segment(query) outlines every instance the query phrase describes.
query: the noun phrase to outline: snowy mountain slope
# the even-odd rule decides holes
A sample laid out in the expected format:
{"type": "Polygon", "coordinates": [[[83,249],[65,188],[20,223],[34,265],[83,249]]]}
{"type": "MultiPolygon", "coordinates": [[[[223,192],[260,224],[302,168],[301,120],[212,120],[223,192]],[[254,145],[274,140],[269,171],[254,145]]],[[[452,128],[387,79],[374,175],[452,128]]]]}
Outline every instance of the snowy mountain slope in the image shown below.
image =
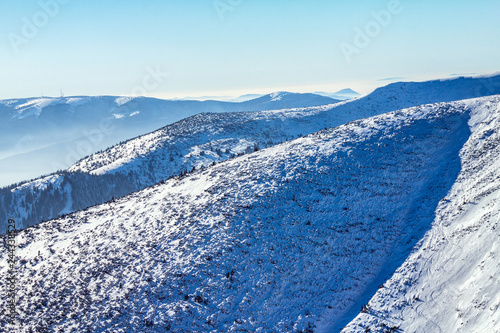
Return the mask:
{"type": "MultiPolygon", "coordinates": [[[[25,331],[64,330],[107,332],[143,331],[204,332],[304,332],[326,323],[341,324],[354,316],[392,272],[405,260],[406,256],[431,226],[435,209],[453,186],[460,171],[464,149],[476,149],[475,144],[463,145],[477,136],[477,128],[468,124],[471,115],[495,111],[500,103],[498,96],[476,100],[416,107],[354,122],[220,163],[149,188],[114,201],[21,231],[18,237],[20,248],[17,255],[23,259],[18,274],[20,319],[25,331]]],[[[2,252],[0,270],[5,274],[7,256],[2,252]]],[[[475,169],[475,176],[484,176],[481,169],[475,169]]],[[[6,318],[2,312],[0,324],[5,324],[6,318]]]]}
{"type": "Polygon", "coordinates": [[[203,112],[223,112],[256,111],[294,107],[305,107],[336,103],[338,100],[322,96],[310,94],[280,93],[280,98],[273,98],[269,95],[256,99],[239,103],[212,101],[182,101],[162,100],[151,98],[139,98],[106,96],[90,97],[85,96],[58,98],[35,98],[0,101],[0,170],[4,171],[0,176],[0,184],[8,185],[18,181],[32,178],[69,167],[78,159],[127,139],[149,132],[187,117],[203,112]],[[11,165],[22,165],[27,169],[20,173],[11,165]],[[36,163],[25,163],[26,159],[36,163]]]}
{"type": "Polygon", "coordinates": [[[420,82],[398,82],[390,84],[382,88],[378,88],[371,94],[371,98],[377,99],[386,98],[391,99],[398,95],[402,91],[405,95],[411,92],[415,95],[411,97],[422,101],[422,104],[429,103],[433,103],[436,99],[445,102],[457,100],[457,96],[461,96],[461,99],[466,99],[497,94],[500,88],[500,84],[499,73],[494,75],[474,77],[462,77],[420,82]]]}
{"type": "MultiPolygon", "coordinates": [[[[500,75],[487,79],[462,78],[416,83],[396,83],[378,89],[371,94],[358,100],[336,104],[336,105],[298,110],[283,110],[276,112],[236,115],[208,115],[203,119],[204,115],[198,115],[199,118],[186,119],[195,123],[190,129],[196,132],[203,125],[201,132],[224,132],[224,126],[228,123],[244,123],[247,127],[255,118],[258,122],[263,118],[268,122],[276,118],[295,121],[296,119],[309,125],[306,129],[299,128],[301,124],[294,123],[292,128],[284,135],[296,135],[302,133],[310,133],[324,128],[337,126],[347,122],[413,106],[431,103],[446,102],[484,96],[480,94],[491,90],[496,94],[500,93],[500,75]],[[488,89],[482,87],[487,84],[488,89]]],[[[117,158],[128,158],[135,161],[135,157],[142,156],[149,148],[141,149],[143,145],[156,145],[156,143],[148,143],[152,140],[158,142],[169,140],[170,136],[160,131],[132,140],[121,146],[115,146],[100,154],[96,154],[75,164],[70,170],[89,172],[107,165],[109,169],[115,169],[117,158]],[[114,166],[109,166],[111,162],[114,166]]],[[[253,128],[249,128],[248,132],[252,133],[259,130],[258,125],[253,128]]],[[[279,123],[280,127],[287,127],[279,123]]],[[[188,134],[186,130],[183,136],[188,134]]],[[[274,98],[279,98],[279,94],[274,98]]]]}
{"type": "MultiPolygon", "coordinates": [[[[297,127],[302,125],[302,130],[317,131],[316,126],[280,118],[280,112],[272,112],[256,117],[247,117],[243,114],[229,114],[230,116],[204,114],[192,117],[145,136],[138,140],[129,141],[119,146],[121,154],[124,146],[131,151],[124,155],[115,154],[112,149],[107,151],[116,159],[99,172],[90,174],[74,168],[67,172],[63,172],[31,182],[0,189],[1,206],[0,217],[10,217],[15,219],[21,228],[67,213],[107,201],[113,197],[119,197],[154,184],[186,170],[230,158],[235,155],[256,150],[254,145],[267,146],[296,137],[297,127]],[[62,182],[48,189],[48,185],[55,176],[61,177],[66,187],[59,186],[62,182]],[[111,169],[121,167],[124,172],[117,172],[111,169]],[[67,202],[71,202],[70,206],[62,205],[67,202]]],[[[6,231],[6,224],[2,222],[2,231],[6,231]]]]}
{"type": "Polygon", "coordinates": [[[472,111],[469,123],[472,134],[460,152],[461,170],[453,187],[446,197],[438,205],[432,227],[412,254],[370,301],[368,312],[360,314],[345,330],[345,332],[365,332],[367,326],[373,332],[384,332],[382,325],[399,326],[403,332],[500,332],[500,249],[499,245],[500,189],[500,108],[497,102],[472,111]]]}
{"type": "Polygon", "coordinates": [[[452,98],[457,99],[478,93],[487,93],[492,90],[483,87],[497,87],[500,94],[500,75],[487,78],[445,80],[411,84],[405,83],[388,85],[386,90],[380,89],[365,97],[352,101],[337,104],[310,108],[246,113],[200,114],[183,120],[159,130],[115,146],[80,161],[70,168],[70,173],[64,172],[58,174],[72,185],[65,190],[60,188],[56,191],[48,192],[44,186],[36,186],[32,198],[26,199],[26,193],[17,186],[13,186],[0,190],[0,232],[5,232],[7,218],[15,218],[19,229],[67,213],[85,208],[139,190],[187,170],[227,159],[234,155],[253,151],[255,146],[262,148],[300,136],[343,124],[351,121],[432,101],[436,102],[452,98]],[[97,176],[107,174],[106,179],[101,179],[97,176]],[[72,202],[68,207],[61,203],[72,202]],[[92,174],[82,176],[81,172],[92,174]]]}

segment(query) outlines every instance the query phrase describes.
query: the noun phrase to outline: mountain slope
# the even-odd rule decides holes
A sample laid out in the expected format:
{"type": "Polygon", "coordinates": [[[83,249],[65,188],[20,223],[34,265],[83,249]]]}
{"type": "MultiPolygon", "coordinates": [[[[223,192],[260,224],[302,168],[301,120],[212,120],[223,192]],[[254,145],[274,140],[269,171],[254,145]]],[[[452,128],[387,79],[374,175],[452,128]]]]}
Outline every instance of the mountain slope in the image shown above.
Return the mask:
{"type": "MultiPolygon", "coordinates": [[[[195,133],[202,133],[212,135],[219,132],[226,132],[225,125],[233,123],[245,126],[243,134],[252,139],[253,133],[258,133],[261,125],[252,124],[264,120],[266,125],[277,126],[278,131],[284,129],[282,137],[314,132],[324,128],[337,126],[347,122],[413,106],[441,102],[447,102],[484,96],[480,94],[491,91],[495,94],[500,93],[500,75],[485,79],[462,78],[416,83],[395,83],[376,90],[371,94],[357,100],[337,104],[333,106],[296,110],[285,110],[276,112],[232,115],[200,115],[196,118],[187,119],[186,122],[191,122],[189,130],[195,133]],[[287,126],[286,122],[292,122],[294,126],[287,126]]],[[[94,155],[75,164],[70,170],[89,172],[106,165],[110,169],[116,169],[117,159],[127,158],[136,161],[136,157],[142,157],[150,149],[148,145],[155,146],[169,141],[173,136],[160,131],[132,140],[123,145],[113,147],[99,154],[94,155]]],[[[199,138],[196,142],[205,143],[210,140],[199,138]]],[[[188,135],[188,131],[184,131],[181,137],[188,135]]],[[[263,133],[270,138],[273,133],[263,133]]],[[[165,131],[171,128],[165,127],[165,131]]]]}
{"type": "Polygon", "coordinates": [[[412,254],[376,294],[369,303],[369,310],[359,316],[346,328],[344,332],[365,332],[366,328],[370,328],[372,332],[384,332],[383,325],[400,327],[403,331],[450,332],[500,332],[500,296],[499,265],[500,249],[498,239],[499,233],[500,199],[500,108],[497,102],[486,105],[488,112],[474,112],[469,123],[473,134],[460,152],[461,162],[461,170],[452,189],[437,207],[432,228],[425,236],[412,254]]]}
{"type": "Polygon", "coordinates": [[[13,186],[0,190],[0,232],[5,232],[7,218],[15,218],[21,228],[74,211],[110,200],[157,183],[182,172],[228,159],[232,156],[269,146],[327,128],[338,126],[347,122],[411,106],[451,99],[458,99],[478,93],[489,93],[490,89],[477,89],[483,87],[496,87],[500,94],[500,75],[489,78],[461,79],[415,83],[392,84],[365,97],[352,101],[319,107],[273,111],[217,114],[200,114],[183,120],[146,135],[130,140],[84,159],[72,166],[69,171],[57,174],[65,181],[63,187],[47,190],[51,178],[34,181],[33,185],[13,186]]]}
{"type": "Polygon", "coordinates": [[[129,138],[155,130],[160,127],[202,112],[232,112],[268,110],[289,107],[308,107],[335,103],[339,100],[317,95],[286,93],[277,94],[280,98],[269,96],[239,103],[212,101],[175,101],[141,97],[139,98],[106,96],[91,97],[83,96],[59,98],[37,98],[6,100],[0,101],[0,132],[2,136],[0,143],[0,184],[11,184],[20,180],[19,176],[24,176],[23,180],[67,168],[79,159],[90,154],[129,138]],[[18,168],[13,170],[12,165],[21,165],[24,169],[21,173],[18,168]]]}
{"type": "MultiPolygon", "coordinates": [[[[23,259],[18,274],[20,320],[26,329],[122,332],[129,330],[149,332],[164,331],[182,332],[213,331],[303,332],[330,323],[347,323],[385,280],[404,260],[413,247],[432,226],[435,209],[453,186],[461,170],[461,159],[476,156],[478,147],[475,143],[480,128],[470,125],[482,115],[497,114],[500,101],[498,97],[417,107],[351,123],[230,160],[157,185],[115,201],[22,231],[18,238],[20,246],[18,256],[23,259]]],[[[0,270],[5,273],[7,256],[2,253],[0,270]]],[[[475,168],[473,177],[484,178],[483,169],[475,168]]],[[[1,313],[0,323],[5,324],[6,316],[1,313]]],[[[498,127],[491,127],[496,135],[498,127]]]]}

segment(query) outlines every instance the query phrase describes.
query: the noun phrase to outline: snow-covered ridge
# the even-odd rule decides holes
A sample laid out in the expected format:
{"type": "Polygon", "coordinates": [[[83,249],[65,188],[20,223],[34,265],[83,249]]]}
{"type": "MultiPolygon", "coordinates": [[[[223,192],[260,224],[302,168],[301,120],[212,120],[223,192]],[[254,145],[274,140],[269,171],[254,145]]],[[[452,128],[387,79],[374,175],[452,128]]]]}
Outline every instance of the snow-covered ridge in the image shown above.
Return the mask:
{"type": "Polygon", "coordinates": [[[469,122],[471,135],[460,152],[461,170],[452,188],[437,206],[432,226],[406,261],[373,297],[368,304],[366,313],[359,314],[343,332],[365,332],[368,327],[373,332],[383,332],[386,327],[400,327],[401,331],[444,332],[500,332],[500,248],[498,240],[500,227],[500,105],[493,100],[473,109],[469,122]]]}
{"type": "MultiPolygon", "coordinates": [[[[70,172],[88,172],[92,174],[101,174],[111,172],[129,172],[126,167],[130,163],[134,164],[143,163],[153,157],[172,155],[181,147],[185,147],[190,151],[194,149],[206,154],[190,155],[192,157],[198,157],[200,163],[186,163],[186,170],[193,166],[199,166],[226,159],[227,157],[210,154],[209,144],[212,143],[215,149],[231,151],[225,155],[243,153],[248,146],[266,146],[266,141],[278,142],[319,130],[320,126],[307,118],[318,116],[322,111],[331,110],[331,105],[311,108],[224,114],[200,114],[183,120],[159,130],[125,142],[123,144],[112,147],[101,153],[95,154],[78,162],[69,169],[70,172]],[[245,141],[249,145],[241,145],[245,141]]],[[[189,152],[178,152],[183,154],[184,162],[189,161],[189,152]]],[[[169,167],[166,163],[163,167],[158,164],[156,174],[160,175],[159,169],[169,167]]],[[[342,118],[331,123],[335,125],[345,122],[342,118]]]]}
{"type": "Polygon", "coordinates": [[[273,101],[269,98],[255,99],[239,103],[211,101],[178,101],[139,97],[85,96],[50,98],[46,97],[0,101],[0,183],[1,187],[68,168],[79,159],[133,137],[147,133],[187,117],[203,112],[239,112],[278,109],[289,107],[308,107],[335,103],[339,100],[317,95],[286,93],[282,99],[273,101]],[[13,168],[12,165],[22,165],[22,168],[13,168]]]}
{"type": "Polygon", "coordinates": [[[46,198],[47,194],[42,191],[37,191],[26,201],[26,191],[19,191],[16,187],[0,190],[0,206],[0,232],[5,232],[7,216],[12,217],[18,221],[18,227],[22,228],[60,215],[69,211],[61,203],[73,202],[70,211],[82,209],[142,189],[185,171],[225,160],[235,155],[252,151],[256,148],[263,148],[327,128],[335,127],[348,122],[416,105],[467,98],[476,94],[490,94],[491,89],[497,89],[500,94],[500,75],[487,79],[456,79],[443,82],[439,81],[392,84],[365,97],[352,101],[317,107],[272,111],[212,114],[201,114],[185,119],[156,131],[125,142],[88,157],[75,164],[69,171],[78,173],[63,173],[64,179],[72,185],[71,192],[60,189],[46,198]],[[32,210],[28,216],[23,212],[32,210]]]}
{"type": "MultiPolygon", "coordinates": [[[[24,230],[19,235],[19,257],[25,260],[19,267],[18,277],[19,293],[26,296],[19,303],[20,320],[27,329],[120,332],[131,330],[145,332],[171,331],[176,332],[235,332],[239,331],[274,332],[338,331],[350,320],[406,258],[424,235],[434,229],[434,212],[447,200],[472,195],[459,211],[452,209],[453,214],[466,216],[474,206],[469,200],[479,200],[493,189],[489,176],[499,168],[482,168],[482,162],[496,155],[500,96],[422,106],[384,114],[323,131],[220,163],[162,183],[111,202],[24,230]],[[475,183],[476,192],[466,194],[457,184],[475,183]]],[[[490,226],[481,229],[483,239],[493,239],[497,234],[488,215],[481,222],[490,226]]],[[[484,327],[493,332],[499,328],[498,323],[483,326],[477,321],[469,327],[472,333],[484,327]]],[[[442,244],[456,243],[463,234],[450,232],[447,239],[438,238],[442,244]]],[[[416,331],[433,331],[423,320],[414,322],[416,331]]],[[[500,267],[489,264],[487,275],[499,276],[500,267]]],[[[0,271],[5,274],[7,256],[2,252],[0,271]]],[[[498,292],[498,284],[492,283],[488,290],[498,292]]],[[[462,311],[465,320],[469,319],[468,311],[462,311]]],[[[420,312],[428,317],[425,308],[419,307],[420,312]]],[[[1,313],[0,326],[7,318],[1,313]]],[[[476,289],[478,296],[489,297],[476,289]]],[[[434,257],[447,254],[432,252],[434,257]]],[[[451,317],[443,313],[443,321],[451,317]]]]}
{"type": "MultiPolygon", "coordinates": [[[[500,93],[500,76],[492,76],[486,82],[486,78],[476,79],[457,78],[452,80],[442,80],[417,83],[395,83],[378,89],[371,94],[361,99],[320,107],[291,110],[231,115],[199,115],[200,119],[193,118],[184,120],[187,122],[194,121],[198,126],[190,126],[181,136],[194,135],[200,132],[210,135],[223,132],[227,122],[244,123],[247,127],[253,122],[265,118],[267,122],[288,118],[292,119],[302,118],[294,131],[283,132],[283,137],[315,132],[326,127],[334,127],[354,120],[368,117],[383,113],[417,105],[440,102],[445,102],[482,96],[490,91],[500,93]]],[[[136,161],[136,157],[140,159],[151,146],[155,147],[165,145],[165,133],[172,127],[167,127],[149,135],[131,140],[122,146],[116,146],[99,154],[92,155],[87,159],[80,161],[70,168],[71,171],[78,171],[91,172],[102,167],[110,160],[115,165],[124,165],[115,163],[115,158],[124,158],[136,161]],[[141,145],[147,145],[146,149],[140,149],[141,145]],[[149,143],[150,139],[156,143],[149,143]]],[[[263,130],[258,126],[246,129],[251,133],[263,130]]],[[[282,93],[277,93],[271,97],[281,96],[282,93]]],[[[174,125],[184,126],[182,121],[174,125]]],[[[206,142],[204,138],[200,138],[201,142],[206,142]]],[[[284,127],[275,123],[274,126],[284,127]]]]}
{"type": "MultiPolygon", "coordinates": [[[[188,100],[165,100],[141,97],[89,96],[59,97],[47,97],[20,99],[2,100],[0,103],[9,109],[1,110],[0,117],[5,118],[20,119],[28,117],[39,118],[44,109],[50,106],[55,106],[59,104],[67,105],[72,109],[87,103],[93,104],[93,108],[103,108],[103,114],[107,114],[114,109],[122,107],[128,104],[141,104],[145,110],[150,112],[148,104],[155,104],[155,107],[160,107],[164,109],[169,108],[171,113],[177,113],[181,109],[187,112],[186,117],[203,111],[210,112],[257,111],[284,108],[281,102],[285,102],[298,107],[303,107],[316,106],[336,103],[338,100],[324,96],[312,94],[304,94],[285,92],[277,92],[244,102],[222,102],[210,100],[204,102],[188,100]],[[105,113],[103,105],[99,105],[104,103],[107,108],[105,113]],[[187,111],[191,108],[194,109],[194,113],[187,111]],[[9,108],[16,110],[16,112],[10,112],[9,108]],[[286,96],[286,101],[282,99],[286,96]]],[[[61,116],[65,116],[66,109],[60,111],[61,116]]]]}

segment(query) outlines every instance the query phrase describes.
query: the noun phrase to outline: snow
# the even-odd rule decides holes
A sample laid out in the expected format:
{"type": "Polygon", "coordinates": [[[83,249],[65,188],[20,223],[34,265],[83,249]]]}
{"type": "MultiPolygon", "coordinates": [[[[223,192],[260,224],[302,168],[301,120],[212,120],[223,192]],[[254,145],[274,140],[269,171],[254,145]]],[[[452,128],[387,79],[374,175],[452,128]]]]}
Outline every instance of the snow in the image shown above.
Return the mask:
{"type": "Polygon", "coordinates": [[[19,186],[20,191],[21,190],[34,192],[35,189],[46,189],[49,184],[56,187],[60,186],[61,183],[63,179],[64,178],[60,175],[50,175],[52,176],[47,176],[43,178],[39,179],[33,181],[19,186]]]}
{"type": "MultiPolygon", "coordinates": [[[[158,147],[157,151],[172,149],[176,142],[164,140],[163,136],[171,131],[178,132],[184,132],[179,140],[184,144],[186,136],[192,137],[195,145],[201,141],[226,139],[239,140],[239,129],[236,124],[244,124],[247,130],[245,139],[251,142],[258,142],[262,145],[264,138],[256,138],[253,133],[261,133],[268,130],[275,139],[282,140],[302,134],[311,133],[329,127],[338,126],[347,122],[412,106],[433,102],[450,101],[471,97],[478,92],[476,88],[485,85],[483,81],[476,81],[459,78],[453,80],[418,83],[402,83],[392,84],[377,90],[372,94],[360,99],[325,106],[272,111],[264,111],[257,113],[233,114],[212,116],[208,115],[199,115],[172,125],[154,133],[155,137],[148,136],[148,140],[153,139],[155,143],[147,145],[158,147]],[[285,133],[272,133],[272,127],[285,128],[285,133]],[[200,131],[206,135],[200,137],[200,131]]],[[[150,154],[144,154],[143,148],[137,153],[127,147],[126,149],[115,149],[94,155],[87,159],[79,162],[70,168],[71,172],[78,170],[86,172],[90,172],[115,159],[117,154],[137,159],[140,154],[144,158],[149,158],[150,154]]],[[[492,77],[491,85],[500,92],[499,77],[492,77]]],[[[146,141],[146,138],[140,137],[133,140],[136,148],[146,141]]],[[[288,93],[277,92],[268,96],[273,99],[288,93]]],[[[224,147],[230,149],[234,147],[224,147]]],[[[478,91],[484,93],[487,91],[478,91]]]]}
{"type": "Polygon", "coordinates": [[[66,100],[66,104],[68,104],[74,107],[78,107],[77,106],[83,105],[89,102],[88,98],[80,97],[74,97],[70,98],[67,98],[66,100]]]}
{"type": "Polygon", "coordinates": [[[236,103],[213,101],[181,101],[139,97],[93,96],[82,96],[51,98],[47,97],[9,100],[0,101],[0,132],[2,136],[0,143],[0,169],[6,170],[0,174],[0,186],[6,186],[68,168],[79,159],[128,139],[154,131],[159,128],[202,112],[244,112],[277,109],[288,107],[307,107],[334,103],[336,100],[318,95],[289,93],[282,100],[272,101],[268,98],[256,99],[236,103]],[[23,165],[22,172],[12,165],[23,165]],[[77,149],[83,145],[87,149],[77,149]],[[105,135],[101,140],[99,135],[105,135]],[[90,136],[86,133],[95,133],[90,136]]]}
{"type": "Polygon", "coordinates": [[[16,104],[20,101],[16,99],[11,99],[9,100],[4,100],[0,101],[0,104],[2,104],[6,106],[9,106],[13,104],[16,104]]]}
{"type": "MultiPolygon", "coordinates": [[[[365,331],[367,324],[375,332],[398,325],[407,332],[496,332],[500,327],[498,320],[500,298],[498,252],[499,176],[498,172],[500,96],[420,106],[354,121],[219,163],[161,183],[119,199],[23,230],[19,236],[21,258],[26,257],[18,272],[19,293],[26,296],[19,300],[20,319],[24,330],[125,332],[130,331],[153,332],[242,332],[339,331],[354,318],[345,331],[365,331]],[[359,313],[359,308],[368,303],[368,313],[359,313]]],[[[7,255],[1,253],[0,272],[5,275],[7,255]]],[[[128,141],[129,153],[143,146],[128,141]]],[[[258,114],[263,119],[277,113],[258,114]]],[[[7,320],[2,312],[0,326],[7,320]]],[[[0,298],[0,307],[7,300],[0,298]]]]}
{"type": "Polygon", "coordinates": [[[23,104],[16,106],[14,110],[17,110],[17,118],[22,119],[28,117],[38,117],[41,113],[44,108],[49,106],[61,102],[57,99],[45,98],[41,98],[37,99],[33,99],[23,104]]]}
{"type": "Polygon", "coordinates": [[[119,106],[121,106],[135,99],[134,97],[120,97],[115,99],[115,103],[119,106]]]}
{"type": "Polygon", "coordinates": [[[278,101],[282,100],[282,98],[288,93],[284,92],[275,92],[270,94],[271,100],[272,101],[278,101]]]}
{"type": "MultiPolygon", "coordinates": [[[[453,80],[392,84],[377,90],[373,94],[351,101],[314,107],[254,112],[224,113],[203,113],[182,120],[145,135],[134,138],[78,161],[68,171],[59,174],[74,185],[72,195],[77,197],[71,211],[79,210],[147,187],[186,171],[226,160],[235,155],[252,151],[257,146],[261,149],[327,128],[330,128],[361,119],[412,106],[424,104],[429,109],[434,102],[458,100],[477,95],[491,94],[496,88],[500,94],[500,76],[493,76],[489,78],[471,79],[458,78],[453,80]],[[98,194],[88,195],[87,186],[97,189],[98,194]],[[84,179],[81,173],[92,176],[84,179]]],[[[0,213],[0,230],[6,230],[7,215],[21,221],[22,225],[28,226],[55,217],[64,207],[58,205],[67,201],[63,191],[41,206],[41,201],[34,204],[31,216],[27,216],[5,191],[0,190],[0,205],[4,203],[0,213]],[[54,213],[49,215],[51,208],[54,213]]],[[[114,98],[98,97],[84,107],[90,113],[93,106],[101,112],[107,103],[114,103],[114,98]]],[[[119,127],[130,119],[126,117],[112,124],[113,132],[119,132],[129,137],[134,131],[127,126],[119,127]]],[[[155,106],[155,100],[139,98],[133,101],[142,109],[155,106]]],[[[158,118],[148,122],[141,111],[129,124],[158,123],[158,118]]],[[[296,102],[306,97],[299,94],[287,94],[288,101],[296,102]]],[[[269,95],[251,102],[261,106],[269,102],[269,95]]],[[[34,197],[44,198],[47,194],[39,192],[34,197]]],[[[132,111],[128,107],[122,114],[127,115],[132,111]]],[[[100,147],[106,142],[107,131],[100,147]]],[[[159,101],[160,105],[164,105],[165,101],[159,101]]],[[[373,123],[369,126],[379,126],[373,123]]]]}
{"type": "Polygon", "coordinates": [[[500,251],[498,240],[500,208],[500,159],[500,136],[498,132],[500,109],[498,103],[486,103],[482,106],[474,108],[469,123],[472,134],[460,152],[461,162],[461,170],[452,189],[435,210],[435,217],[431,228],[405,262],[384,285],[369,302],[370,309],[368,313],[360,314],[348,325],[344,332],[365,332],[366,327],[370,327],[372,332],[383,332],[382,324],[400,327],[404,331],[463,332],[500,332],[500,283],[498,279],[500,267],[499,261],[500,251]]]}

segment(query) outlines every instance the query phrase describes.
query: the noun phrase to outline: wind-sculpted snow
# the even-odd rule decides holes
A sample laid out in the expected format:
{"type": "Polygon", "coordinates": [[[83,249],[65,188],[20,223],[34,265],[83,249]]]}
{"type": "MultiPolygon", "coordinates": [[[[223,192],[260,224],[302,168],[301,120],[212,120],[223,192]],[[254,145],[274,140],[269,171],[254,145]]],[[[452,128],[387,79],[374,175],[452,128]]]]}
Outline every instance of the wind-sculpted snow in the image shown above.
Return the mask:
{"type": "Polygon", "coordinates": [[[500,332],[500,245],[499,241],[500,229],[500,107],[497,98],[474,109],[469,122],[472,134],[460,152],[461,169],[457,179],[451,190],[440,202],[434,213],[432,228],[419,243],[415,251],[374,296],[368,304],[366,313],[361,313],[343,332],[366,332],[367,327],[372,332],[384,332],[390,327],[398,327],[405,332],[500,332]]]}
{"type": "MultiPolygon", "coordinates": [[[[225,160],[236,155],[246,153],[328,128],[335,127],[359,119],[422,104],[462,99],[476,95],[481,96],[500,92],[500,75],[484,78],[463,78],[417,83],[397,83],[378,89],[368,96],[352,101],[318,107],[272,111],[211,114],[205,113],[185,119],[156,131],[125,142],[83,159],[70,168],[68,172],[57,174],[72,184],[71,188],[58,188],[56,192],[51,193],[38,187],[33,191],[33,199],[27,198],[21,187],[15,186],[0,190],[0,232],[5,232],[8,217],[16,219],[19,228],[25,227],[106,201],[147,187],[184,172],[225,160]],[[87,191],[99,191],[94,200],[86,201],[87,191]],[[81,173],[91,173],[85,182],[81,182],[81,173]],[[98,178],[107,175],[105,179],[98,178]]],[[[265,96],[263,103],[273,96],[265,96]]]]}
{"type": "MultiPolygon", "coordinates": [[[[436,208],[460,179],[465,158],[474,158],[479,151],[488,154],[488,145],[479,150],[479,135],[497,136],[497,126],[490,126],[490,132],[477,132],[482,127],[473,125],[497,113],[500,97],[416,107],[350,123],[229,160],[167,181],[114,201],[21,231],[18,237],[20,265],[18,273],[20,323],[24,331],[161,332],[307,332],[315,328],[339,330],[353,318],[394,270],[403,263],[412,249],[432,227],[436,208]]],[[[486,180],[490,169],[470,168],[472,178],[486,180]]],[[[3,253],[0,261],[1,273],[5,273],[7,256],[3,253]]],[[[6,325],[6,313],[1,313],[0,325],[6,325]]],[[[5,291],[5,281],[0,281],[0,288],[5,291]]]]}

